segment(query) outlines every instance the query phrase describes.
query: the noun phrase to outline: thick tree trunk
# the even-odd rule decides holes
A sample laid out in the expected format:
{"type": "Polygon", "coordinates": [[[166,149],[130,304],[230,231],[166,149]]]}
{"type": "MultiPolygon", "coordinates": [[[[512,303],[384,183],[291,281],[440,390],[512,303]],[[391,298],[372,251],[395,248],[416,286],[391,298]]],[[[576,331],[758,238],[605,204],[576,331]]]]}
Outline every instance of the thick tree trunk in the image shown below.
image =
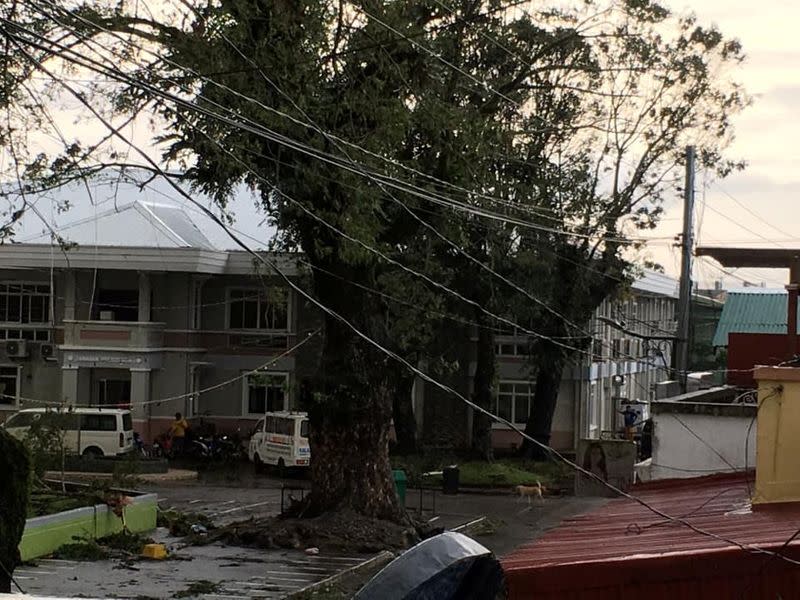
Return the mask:
{"type": "MultiPolygon", "coordinates": [[[[479,327],[478,334],[476,364],[476,370],[474,378],[473,402],[479,406],[494,413],[492,403],[493,397],[492,391],[494,383],[496,367],[495,356],[494,332],[488,327],[479,327]]],[[[493,460],[492,433],[492,419],[479,411],[473,411],[472,449],[477,455],[486,460],[493,460]]],[[[483,319],[479,319],[479,323],[483,325],[483,319]]]]}
{"type": "MultiPolygon", "coordinates": [[[[310,397],[309,407],[312,491],[304,515],[311,516],[326,512],[349,509],[366,516],[402,522],[405,518],[397,497],[389,460],[389,437],[392,414],[392,402],[399,377],[398,365],[333,317],[326,316],[322,361],[310,397]]],[[[317,295],[321,302],[355,321],[358,327],[373,339],[385,340],[381,311],[366,298],[344,294],[340,283],[317,277],[315,284],[317,295]]]]}
{"type": "Polygon", "coordinates": [[[417,430],[412,397],[414,376],[402,377],[393,396],[393,417],[396,440],[395,453],[402,455],[414,454],[417,449],[417,430]]]}
{"type": "Polygon", "coordinates": [[[24,530],[27,513],[30,476],[30,466],[28,454],[21,443],[0,429],[0,566],[0,593],[11,593],[11,575],[20,561],[18,546],[24,530]]]}
{"type": "MultiPolygon", "coordinates": [[[[551,350],[554,355],[548,355],[539,361],[534,393],[533,404],[525,430],[526,434],[545,446],[550,446],[552,422],[558,398],[563,371],[564,361],[551,350]]],[[[521,450],[523,456],[536,460],[545,460],[550,458],[550,453],[540,446],[526,439],[523,443],[521,450]]]]}
{"type": "MultiPolygon", "coordinates": [[[[398,502],[388,457],[390,418],[390,402],[388,389],[374,390],[372,400],[376,411],[369,414],[342,409],[342,413],[336,414],[326,409],[316,411],[317,417],[311,429],[310,440],[312,459],[311,467],[312,489],[308,512],[309,516],[329,511],[348,509],[367,516],[400,522],[404,517],[398,502]]],[[[348,401],[350,389],[337,398],[330,398],[331,404],[341,406],[348,401]]]]}

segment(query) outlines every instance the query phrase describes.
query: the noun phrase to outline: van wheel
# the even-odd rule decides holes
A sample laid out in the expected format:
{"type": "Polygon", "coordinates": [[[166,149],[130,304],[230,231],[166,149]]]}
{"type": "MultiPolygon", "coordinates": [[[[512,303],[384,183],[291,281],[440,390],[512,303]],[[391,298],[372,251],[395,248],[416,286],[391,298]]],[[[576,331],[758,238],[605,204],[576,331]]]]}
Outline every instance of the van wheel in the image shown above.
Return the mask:
{"type": "Polygon", "coordinates": [[[98,448],[94,447],[90,447],[85,449],[82,455],[85,459],[92,460],[103,456],[102,451],[98,448]]]}
{"type": "Polygon", "coordinates": [[[253,458],[254,470],[256,474],[258,474],[262,473],[264,469],[264,465],[260,458],[258,454],[255,454],[253,458]]]}
{"type": "Polygon", "coordinates": [[[279,458],[277,464],[277,470],[279,478],[283,479],[286,475],[286,467],[285,462],[283,458],[279,458]]]}

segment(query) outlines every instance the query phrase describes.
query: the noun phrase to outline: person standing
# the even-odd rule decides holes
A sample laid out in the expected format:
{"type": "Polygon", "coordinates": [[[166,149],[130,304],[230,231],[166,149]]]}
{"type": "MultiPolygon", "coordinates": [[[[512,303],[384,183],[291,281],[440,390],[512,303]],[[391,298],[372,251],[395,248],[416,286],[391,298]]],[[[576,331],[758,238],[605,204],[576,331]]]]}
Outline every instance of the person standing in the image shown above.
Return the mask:
{"type": "Polygon", "coordinates": [[[184,449],[186,433],[189,428],[189,424],[179,411],[175,415],[175,419],[172,424],[169,431],[172,439],[172,447],[173,455],[177,456],[182,454],[184,449]]]}
{"type": "Polygon", "coordinates": [[[627,405],[623,411],[618,411],[623,415],[625,434],[626,438],[630,441],[634,441],[635,430],[635,426],[638,419],[638,413],[629,405],[627,405]]]}

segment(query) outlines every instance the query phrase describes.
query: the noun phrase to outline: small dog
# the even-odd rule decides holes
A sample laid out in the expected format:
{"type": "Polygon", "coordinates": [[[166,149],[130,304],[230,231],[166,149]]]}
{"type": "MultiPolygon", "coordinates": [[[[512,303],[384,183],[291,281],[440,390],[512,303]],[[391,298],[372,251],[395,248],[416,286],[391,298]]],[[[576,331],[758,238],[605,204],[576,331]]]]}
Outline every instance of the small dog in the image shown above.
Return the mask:
{"type": "Polygon", "coordinates": [[[518,495],[518,500],[526,499],[530,505],[532,498],[539,503],[543,503],[543,496],[547,489],[537,480],[536,485],[532,486],[519,485],[514,488],[514,493],[518,495]]]}

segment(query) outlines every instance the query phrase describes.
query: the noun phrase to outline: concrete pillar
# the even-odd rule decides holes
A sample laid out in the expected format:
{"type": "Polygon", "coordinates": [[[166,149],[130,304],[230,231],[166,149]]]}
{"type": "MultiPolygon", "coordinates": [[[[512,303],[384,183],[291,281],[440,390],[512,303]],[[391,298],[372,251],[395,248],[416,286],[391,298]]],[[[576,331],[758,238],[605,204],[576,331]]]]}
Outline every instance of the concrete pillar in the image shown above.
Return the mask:
{"type": "Polygon", "coordinates": [[[76,273],[72,270],[67,270],[64,274],[64,320],[74,320],[76,317],[75,305],[76,293],[76,273]]]}
{"type": "Polygon", "coordinates": [[[800,452],[800,437],[796,434],[800,421],[800,369],[793,367],[757,367],[753,375],[758,385],[758,402],[756,444],[756,466],[754,495],[752,501],[754,510],[760,504],[800,502],[800,462],[796,459],[800,452]]]}
{"type": "Polygon", "coordinates": [[[66,366],[62,368],[62,400],[65,404],[75,406],[79,404],[78,390],[79,374],[79,368],[66,366]]]}
{"type": "Polygon", "coordinates": [[[138,322],[147,322],[151,321],[151,299],[152,289],[150,276],[148,273],[140,272],[138,278],[139,293],[138,294],[138,322]]]}
{"type": "Polygon", "coordinates": [[[131,409],[133,418],[135,422],[134,428],[147,440],[151,440],[150,423],[150,405],[146,403],[150,402],[150,369],[131,369],[131,395],[130,399],[132,407],[131,409]]]}

